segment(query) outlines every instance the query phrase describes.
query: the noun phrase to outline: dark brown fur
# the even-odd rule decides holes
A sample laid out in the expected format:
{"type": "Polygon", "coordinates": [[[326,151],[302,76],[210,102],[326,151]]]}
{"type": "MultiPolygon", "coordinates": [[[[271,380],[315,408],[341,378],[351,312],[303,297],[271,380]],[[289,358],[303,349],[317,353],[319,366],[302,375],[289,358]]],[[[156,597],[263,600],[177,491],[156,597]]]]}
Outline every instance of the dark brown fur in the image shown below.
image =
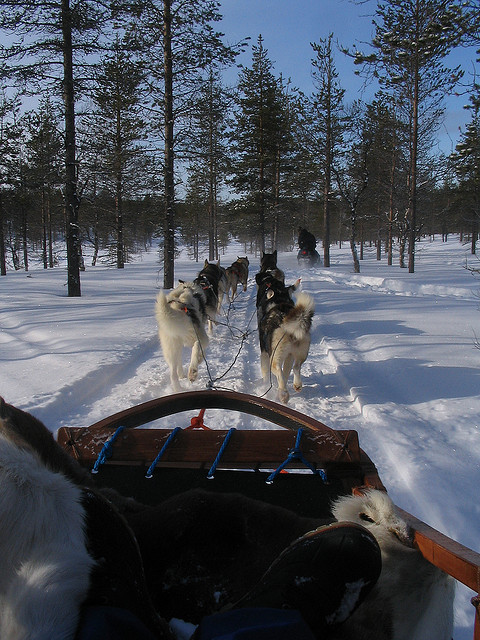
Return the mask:
{"type": "Polygon", "coordinates": [[[277,267],[277,250],[273,251],[275,252],[269,254],[263,253],[261,258],[260,269],[261,272],[269,272],[274,278],[283,282],[285,281],[285,275],[283,271],[277,267]]]}
{"type": "Polygon", "coordinates": [[[167,619],[175,617],[198,623],[204,615],[215,612],[228,603],[233,603],[250,590],[277,556],[294,540],[325,521],[301,517],[291,511],[237,494],[220,494],[197,489],[173,497],[157,506],[127,517],[136,534],[143,555],[147,579],[156,609],[167,619]]]}
{"type": "Polygon", "coordinates": [[[231,290],[231,297],[229,296],[231,300],[236,296],[238,283],[242,284],[244,293],[246,292],[249,272],[249,262],[248,257],[238,257],[236,261],[229,267],[227,267],[226,272],[228,284],[227,285],[227,296],[231,290]]]}

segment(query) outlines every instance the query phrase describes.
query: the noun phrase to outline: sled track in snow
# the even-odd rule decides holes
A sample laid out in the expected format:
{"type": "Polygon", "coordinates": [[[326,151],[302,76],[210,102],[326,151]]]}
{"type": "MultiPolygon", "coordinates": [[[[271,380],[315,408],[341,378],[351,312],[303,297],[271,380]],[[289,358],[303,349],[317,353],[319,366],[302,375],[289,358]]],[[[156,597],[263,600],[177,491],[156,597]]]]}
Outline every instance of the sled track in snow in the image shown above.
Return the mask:
{"type": "MultiPolygon", "coordinates": [[[[96,369],[89,372],[81,379],[71,384],[67,384],[57,391],[53,400],[36,409],[35,414],[39,419],[49,423],[50,428],[73,424],[78,425],[79,406],[84,413],[86,405],[92,407],[97,403],[101,405],[105,398],[109,398],[109,405],[119,393],[115,390],[131,385],[131,379],[137,377],[138,370],[146,363],[158,361],[159,355],[159,349],[158,338],[156,334],[133,348],[122,356],[121,360],[106,364],[102,364],[96,369]]],[[[32,399],[32,405],[38,407],[39,403],[37,397],[32,399]]]]}

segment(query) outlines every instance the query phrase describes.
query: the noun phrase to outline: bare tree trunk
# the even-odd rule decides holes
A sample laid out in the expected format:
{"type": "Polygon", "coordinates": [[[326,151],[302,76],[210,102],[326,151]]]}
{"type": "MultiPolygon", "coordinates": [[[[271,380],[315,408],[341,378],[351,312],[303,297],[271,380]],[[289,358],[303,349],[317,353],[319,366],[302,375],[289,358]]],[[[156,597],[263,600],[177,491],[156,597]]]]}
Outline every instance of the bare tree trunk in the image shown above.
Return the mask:
{"type": "Polygon", "coordinates": [[[209,251],[209,260],[212,261],[218,256],[218,246],[216,246],[216,235],[215,231],[216,227],[215,187],[214,137],[213,110],[213,79],[210,75],[209,94],[210,105],[209,114],[209,179],[208,214],[208,229],[209,251]]]}
{"type": "MultiPolygon", "coordinates": [[[[414,85],[412,117],[412,132],[409,187],[409,245],[409,273],[414,273],[416,230],[417,185],[417,164],[418,142],[418,128],[419,76],[419,70],[418,65],[419,63],[418,40],[417,36],[415,45],[416,49],[416,54],[414,58],[415,63],[414,74],[414,85]]],[[[419,0],[416,0],[416,15],[418,15],[419,9],[419,0]]]]}
{"type": "Polygon", "coordinates": [[[122,147],[121,138],[121,131],[120,112],[117,108],[116,121],[116,157],[115,161],[117,165],[116,170],[116,193],[115,202],[116,224],[116,261],[118,269],[123,269],[125,262],[125,256],[123,230],[123,178],[120,159],[122,147]]]}
{"type": "Polygon", "coordinates": [[[65,169],[66,173],[65,196],[66,231],[67,259],[67,274],[68,296],[72,297],[81,296],[80,277],[80,250],[78,216],[79,202],[77,192],[77,177],[75,135],[75,115],[73,69],[72,27],[69,0],[62,0],[61,10],[63,42],[63,64],[64,68],[63,91],[63,96],[65,111],[65,169]]]}
{"type": "Polygon", "coordinates": [[[172,53],[171,16],[171,0],[164,0],[163,20],[165,93],[164,98],[165,122],[164,172],[165,178],[165,215],[164,238],[164,289],[173,288],[174,284],[175,231],[174,223],[175,211],[174,166],[174,131],[173,108],[173,72],[172,53]]]}
{"type": "Polygon", "coordinates": [[[54,268],[53,243],[53,231],[52,227],[51,204],[51,197],[50,188],[48,188],[46,195],[46,217],[47,231],[48,253],[48,264],[50,268],[54,268]]]}
{"type": "MultiPolygon", "coordinates": [[[[330,267],[330,211],[331,169],[332,158],[331,147],[331,119],[330,108],[328,108],[326,130],[326,140],[325,169],[324,195],[323,212],[324,216],[323,225],[323,243],[324,267],[330,267]]],[[[328,79],[330,84],[330,76],[328,79]]]]}
{"type": "Polygon", "coordinates": [[[390,174],[389,204],[388,227],[387,252],[387,262],[388,266],[392,266],[393,262],[393,231],[394,209],[395,178],[396,164],[396,154],[395,143],[393,144],[392,156],[390,174]]]}
{"type": "Polygon", "coordinates": [[[48,269],[47,244],[47,223],[46,200],[46,195],[45,188],[42,188],[41,197],[41,212],[42,234],[42,255],[43,267],[45,270],[48,269]]]}
{"type": "Polygon", "coordinates": [[[27,214],[25,209],[22,205],[22,239],[23,251],[24,269],[27,273],[29,269],[28,254],[28,223],[27,214]]]}
{"type": "Polygon", "coordinates": [[[0,192],[0,276],[6,276],[6,262],[5,239],[4,231],[3,210],[3,202],[2,195],[0,192]]]}

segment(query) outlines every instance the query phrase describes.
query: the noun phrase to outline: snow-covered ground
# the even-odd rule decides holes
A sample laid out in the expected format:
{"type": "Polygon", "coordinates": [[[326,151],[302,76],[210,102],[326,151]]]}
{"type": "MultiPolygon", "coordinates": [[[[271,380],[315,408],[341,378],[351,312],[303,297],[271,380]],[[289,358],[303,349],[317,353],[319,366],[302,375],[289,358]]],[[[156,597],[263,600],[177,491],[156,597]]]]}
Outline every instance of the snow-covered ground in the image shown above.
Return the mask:
{"type": "MultiPolygon", "coordinates": [[[[448,243],[424,241],[418,244],[415,275],[375,259],[375,249],[367,249],[359,274],[354,274],[348,247],[331,247],[332,268],[298,269],[295,253],[280,253],[278,262],[290,282],[302,276],[302,289],[314,295],[316,306],[310,354],[303,368],[304,388],[300,394],[293,393],[289,405],[337,429],[357,429],[362,447],[374,461],[391,497],[399,506],[476,551],[480,551],[478,487],[480,466],[480,352],[475,343],[480,334],[479,279],[464,268],[470,249],[451,236],[448,243]]],[[[9,273],[0,279],[0,394],[10,403],[35,414],[54,432],[62,425],[84,426],[125,408],[171,392],[168,371],[159,346],[153,310],[156,295],[164,279],[155,251],[121,270],[98,266],[82,274],[82,298],[67,298],[65,269],[9,273]]],[[[208,370],[217,387],[275,398],[275,387],[269,388],[260,378],[258,336],[256,330],[254,275],[259,267],[259,256],[250,255],[250,278],[247,293],[240,292],[232,308],[227,306],[207,351],[208,370]]],[[[471,640],[474,611],[468,600],[472,594],[462,586],[457,595],[455,640],[471,640]]],[[[258,426],[253,418],[206,412],[205,423],[211,427],[258,426]]],[[[176,278],[192,279],[203,265],[190,261],[184,252],[176,263],[176,278]]],[[[225,267],[246,251],[233,244],[220,261],[225,267]]],[[[205,363],[193,388],[204,389],[208,379],[205,363]]],[[[186,427],[192,416],[185,416],[186,427]]],[[[193,387],[184,380],[185,389],[193,387]]]]}

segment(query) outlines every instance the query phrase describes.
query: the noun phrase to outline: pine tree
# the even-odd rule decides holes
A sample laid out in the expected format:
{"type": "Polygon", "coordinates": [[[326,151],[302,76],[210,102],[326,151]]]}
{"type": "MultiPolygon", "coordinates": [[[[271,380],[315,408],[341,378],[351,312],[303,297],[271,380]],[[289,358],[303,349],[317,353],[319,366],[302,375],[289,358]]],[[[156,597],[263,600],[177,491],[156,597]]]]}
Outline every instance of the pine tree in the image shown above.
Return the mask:
{"type": "Polygon", "coordinates": [[[63,178],[62,159],[62,152],[63,142],[59,131],[60,117],[49,97],[42,99],[37,110],[27,114],[26,121],[29,138],[26,143],[27,155],[27,160],[29,167],[29,176],[33,191],[39,193],[41,217],[42,241],[42,258],[44,268],[54,268],[53,239],[52,202],[55,194],[59,194],[61,182],[63,178]]]}
{"type": "Polygon", "coordinates": [[[237,88],[238,92],[237,107],[234,114],[231,140],[234,159],[232,165],[232,184],[236,191],[247,200],[257,221],[256,234],[260,250],[265,251],[266,224],[267,212],[272,210],[275,204],[276,171],[278,160],[278,152],[282,135],[282,101],[278,82],[272,72],[272,63],[268,57],[268,52],[263,45],[263,40],[260,34],[256,46],[252,46],[252,66],[241,71],[237,88]]]}
{"type": "Polygon", "coordinates": [[[320,39],[318,43],[311,44],[316,56],[312,61],[313,69],[312,73],[313,83],[316,90],[312,97],[312,111],[313,137],[320,153],[320,170],[323,176],[323,231],[324,267],[330,267],[330,218],[332,195],[332,166],[336,150],[342,139],[343,126],[342,121],[343,99],[345,91],[340,87],[332,49],[332,33],[325,39],[320,39]]]}
{"type": "Polygon", "coordinates": [[[151,114],[157,125],[157,132],[163,135],[164,201],[164,288],[172,288],[174,283],[175,227],[175,157],[188,157],[190,151],[183,145],[188,138],[186,134],[198,96],[204,83],[204,71],[214,66],[220,67],[231,64],[242,47],[224,45],[223,34],[214,30],[213,25],[221,19],[219,11],[220,3],[216,0],[151,0],[140,2],[142,9],[141,18],[134,21],[132,37],[143,52],[150,75],[150,86],[154,109],[151,114]]]}
{"type": "Polygon", "coordinates": [[[124,219],[124,200],[125,194],[132,196],[135,191],[139,191],[142,180],[141,162],[145,152],[140,143],[146,136],[146,124],[142,117],[142,97],[145,89],[142,65],[135,60],[117,35],[110,51],[103,59],[96,75],[96,82],[93,93],[93,100],[96,108],[93,114],[94,145],[99,151],[97,157],[106,179],[106,187],[113,196],[115,212],[116,258],[116,268],[123,268],[125,263],[124,219]]]}
{"type": "Polygon", "coordinates": [[[230,111],[232,99],[232,92],[223,87],[220,81],[219,72],[211,67],[199,94],[196,108],[193,114],[193,126],[189,138],[191,151],[190,176],[189,185],[196,184],[195,191],[199,190],[199,180],[204,180],[203,190],[205,194],[205,198],[202,208],[206,209],[209,255],[209,260],[218,259],[218,219],[219,193],[225,182],[227,170],[228,147],[227,140],[227,119],[230,111]]]}
{"type": "Polygon", "coordinates": [[[402,208],[400,203],[401,191],[399,187],[400,183],[405,181],[405,131],[403,126],[396,116],[396,110],[395,105],[391,99],[380,91],[374,100],[366,106],[365,121],[363,125],[363,135],[369,142],[371,149],[367,159],[369,177],[368,194],[368,216],[376,225],[377,259],[381,259],[381,248],[382,240],[385,236],[388,266],[393,264],[393,239],[398,210],[402,208]]]}
{"type": "Polygon", "coordinates": [[[387,0],[378,4],[374,21],[375,35],[372,41],[373,52],[369,56],[357,51],[354,59],[357,64],[368,64],[384,88],[395,97],[399,106],[404,110],[404,118],[410,130],[407,222],[409,237],[409,271],[414,273],[415,241],[418,233],[417,218],[417,184],[419,141],[433,131],[443,111],[443,97],[451,90],[461,75],[459,68],[451,69],[443,65],[443,61],[452,48],[461,42],[467,27],[465,14],[461,3],[449,0],[387,0]]]}
{"type": "Polygon", "coordinates": [[[43,94],[48,88],[62,98],[64,107],[65,146],[64,153],[65,177],[64,193],[66,217],[67,273],[68,296],[81,296],[80,275],[81,250],[78,221],[79,201],[77,179],[77,164],[75,118],[75,104],[78,88],[78,66],[82,58],[98,48],[98,33],[103,21],[104,8],[100,3],[88,0],[71,6],[69,0],[57,0],[32,2],[28,0],[0,0],[0,29],[7,37],[4,41],[11,43],[0,47],[0,59],[5,65],[5,76],[13,79],[24,92],[43,94]]]}
{"type": "Polygon", "coordinates": [[[5,201],[12,182],[12,166],[18,154],[18,141],[19,135],[18,116],[19,106],[17,102],[14,98],[8,98],[3,90],[0,94],[0,275],[5,276],[7,272],[6,258],[5,215],[5,201]]]}
{"type": "Polygon", "coordinates": [[[345,204],[347,213],[346,224],[349,229],[349,240],[355,273],[360,273],[360,266],[357,247],[359,224],[361,220],[361,204],[370,180],[369,165],[369,160],[372,148],[372,141],[365,133],[364,125],[365,119],[365,114],[363,106],[360,102],[356,102],[347,110],[344,128],[342,144],[333,161],[332,169],[340,195],[345,204]]]}

